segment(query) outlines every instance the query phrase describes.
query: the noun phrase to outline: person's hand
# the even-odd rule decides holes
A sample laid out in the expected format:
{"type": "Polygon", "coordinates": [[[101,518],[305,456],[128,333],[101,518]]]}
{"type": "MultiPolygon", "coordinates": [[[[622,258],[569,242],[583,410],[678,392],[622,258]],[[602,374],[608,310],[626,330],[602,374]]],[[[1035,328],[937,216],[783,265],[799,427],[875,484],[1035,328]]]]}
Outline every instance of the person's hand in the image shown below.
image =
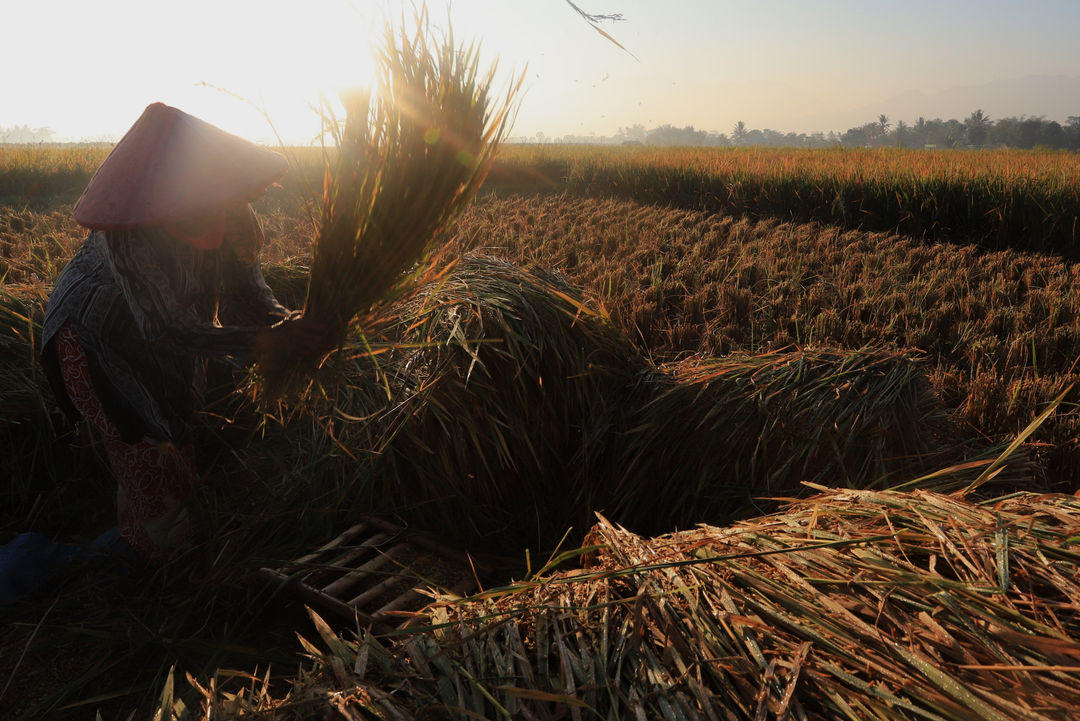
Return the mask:
{"type": "Polygon", "coordinates": [[[289,356],[306,359],[316,359],[327,353],[333,346],[325,325],[304,316],[288,318],[273,326],[260,330],[256,337],[254,351],[256,360],[261,362],[266,359],[289,356]]]}

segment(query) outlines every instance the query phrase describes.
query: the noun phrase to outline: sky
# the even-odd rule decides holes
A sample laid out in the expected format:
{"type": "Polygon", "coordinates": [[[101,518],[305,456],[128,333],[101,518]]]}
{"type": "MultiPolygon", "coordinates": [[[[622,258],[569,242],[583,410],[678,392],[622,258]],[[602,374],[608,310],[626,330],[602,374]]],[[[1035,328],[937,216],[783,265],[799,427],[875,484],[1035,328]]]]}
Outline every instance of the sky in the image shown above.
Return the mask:
{"type": "MultiPolygon", "coordinates": [[[[512,136],[613,135],[620,127],[672,125],[727,132],[740,119],[750,127],[799,132],[847,129],[822,126],[854,108],[868,109],[902,93],[938,94],[951,88],[1033,76],[1080,75],[1080,0],[752,0],[575,0],[584,11],[623,14],[624,20],[602,25],[626,50],[604,39],[563,0],[427,0],[434,22],[444,26],[448,10],[456,37],[479,39],[485,64],[498,61],[501,81],[524,72],[524,92],[512,136]]],[[[307,142],[318,134],[317,102],[349,86],[370,84],[373,75],[370,46],[379,40],[387,16],[398,18],[412,6],[403,0],[93,0],[0,0],[0,126],[48,126],[60,140],[118,139],[150,102],[163,101],[252,140],[272,141],[274,128],[288,142],[307,142]]],[[[1023,111],[1062,121],[1038,106],[1023,111]]]]}

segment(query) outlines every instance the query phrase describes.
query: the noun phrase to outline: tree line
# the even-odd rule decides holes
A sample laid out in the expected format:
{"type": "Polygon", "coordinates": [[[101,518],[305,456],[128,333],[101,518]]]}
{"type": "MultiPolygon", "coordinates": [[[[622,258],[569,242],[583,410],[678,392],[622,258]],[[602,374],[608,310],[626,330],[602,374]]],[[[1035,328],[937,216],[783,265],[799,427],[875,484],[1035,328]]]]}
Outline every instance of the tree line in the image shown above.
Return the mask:
{"type": "Polygon", "coordinates": [[[820,148],[829,147],[974,148],[1041,148],[1080,151],[1080,116],[1070,116],[1064,124],[1041,117],[1022,116],[992,119],[979,108],[963,120],[920,117],[911,123],[901,120],[894,122],[883,113],[875,120],[841,132],[785,133],[776,130],[750,128],[742,121],[737,122],[728,133],[700,130],[691,126],[679,127],[667,124],[651,129],[639,124],[619,129],[613,136],[567,136],[548,138],[539,132],[535,137],[518,139],[530,142],[544,142],[671,146],[702,146],[725,147],[751,146],[820,148]]]}
{"type": "MultiPolygon", "coordinates": [[[[718,147],[747,146],[819,148],[836,147],[969,148],[1034,148],[1059,149],[1080,152],[1080,116],[1069,116],[1064,124],[1038,116],[1007,117],[993,120],[979,108],[963,120],[928,119],[921,117],[910,123],[900,120],[894,123],[884,113],[875,120],[841,132],[785,133],[770,129],[751,129],[742,121],[737,122],[728,133],[700,130],[691,126],[679,127],[668,124],[649,129],[639,123],[619,130],[612,136],[563,136],[549,139],[541,132],[532,137],[513,139],[526,142],[543,142],[664,146],[709,146],[718,147]]],[[[0,143],[47,143],[53,140],[55,133],[51,128],[17,125],[0,128],[0,143]]]]}
{"type": "Polygon", "coordinates": [[[51,142],[55,135],[54,131],[48,127],[38,127],[34,128],[27,125],[15,125],[8,127],[0,127],[0,143],[38,143],[51,142]]]}

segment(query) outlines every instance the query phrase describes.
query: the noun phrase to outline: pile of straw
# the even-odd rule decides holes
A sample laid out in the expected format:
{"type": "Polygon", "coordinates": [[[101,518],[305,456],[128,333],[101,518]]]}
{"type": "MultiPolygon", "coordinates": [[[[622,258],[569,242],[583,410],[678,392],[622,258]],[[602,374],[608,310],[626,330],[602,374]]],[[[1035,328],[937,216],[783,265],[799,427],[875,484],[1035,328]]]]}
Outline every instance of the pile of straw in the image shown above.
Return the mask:
{"type": "Polygon", "coordinates": [[[842,350],[824,348],[753,355],[737,354],[716,359],[669,364],[639,377],[636,395],[644,401],[631,409],[614,463],[617,469],[607,514],[640,532],[658,533],[702,521],[719,522],[768,510],[757,498],[798,493],[802,481],[854,487],[886,486],[892,478],[931,472],[958,462],[964,452],[957,443],[959,435],[930,387],[922,354],[884,349],[842,350]],[[638,488],[653,488],[650,506],[642,509],[638,488]],[[682,509],[676,517],[651,515],[655,508],[682,509]],[[656,483],[669,475],[679,478],[678,483],[656,483]],[[717,517],[717,509],[729,509],[727,516],[717,517]]]}
{"type": "Polygon", "coordinates": [[[234,702],[231,714],[220,694],[203,693],[206,718],[240,718],[257,707],[262,719],[308,718],[320,710],[345,718],[437,718],[892,719],[950,719],[1041,720],[1071,718],[1080,704],[1080,524],[1080,501],[1070,496],[1021,494],[982,504],[924,491],[911,493],[820,489],[823,493],[774,513],[723,529],[709,526],[647,540],[601,519],[589,535],[594,546],[582,569],[548,574],[464,600],[442,599],[413,620],[422,625],[396,639],[349,641],[336,636],[315,617],[322,643],[303,643],[315,664],[285,701],[234,702]]]}
{"type": "Polygon", "coordinates": [[[407,400],[409,413],[383,454],[374,476],[388,478],[401,497],[428,501],[406,516],[459,540],[491,539],[551,548],[571,524],[587,523],[595,488],[603,485],[605,451],[625,412],[626,392],[648,365],[639,352],[572,288],[555,275],[527,271],[491,257],[465,256],[446,278],[425,287],[403,311],[398,342],[408,350],[395,357],[400,397],[407,400]]]}
{"type": "MultiPolygon", "coordinates": [[[[930,389],[920,357],[888,350],[817,350],[717,359],[704,364],[655,367],[591,304],[557,276],[470,254],[444,276],[423,286],[409,302],[394,307],[395,321],[368,335],[369,346],[343,361],[347,382],[336,387],[330,414],[335,442],[372,461],[371,483],[354,494],[359,508],[393,513],[456,542],[551,549],[572,526],[578,541],[597,510],[640,533],[659,533],[701,522],[723,523],[776,507],[761,497],[799,495],[804,480],[867,487],[961,463],[981,452],[962,443],[930,389]]],[[[971,467],[930,479],[925,484],[964,484],[982,469],[971,467]]],[[[999,478],[1017,479],[1030,469],[1016,460],[999,478]]]]}

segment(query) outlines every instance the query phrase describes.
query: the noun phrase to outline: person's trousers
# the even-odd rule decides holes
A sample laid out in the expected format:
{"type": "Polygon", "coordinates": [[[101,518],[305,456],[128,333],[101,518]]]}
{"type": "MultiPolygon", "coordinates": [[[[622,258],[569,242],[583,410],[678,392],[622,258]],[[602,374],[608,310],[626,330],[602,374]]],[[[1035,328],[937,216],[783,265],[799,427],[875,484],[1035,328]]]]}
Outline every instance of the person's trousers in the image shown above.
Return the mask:
{"type": "Polygon", "coordinates": [[[55,341],[62,376],[68,395],[78,411],[100,436],[117,483],[118,523],[120,534],[138,555],[151,562],[159,565],[191,544],[190,514],[184,506],[197,481],[194,447],[191,442],[182,446],[145,437],[136,443],[125,443],[116,427],[107,417],[92,384],[87,357],[71,324],[65,324],[58,332],[55,341]]]}

